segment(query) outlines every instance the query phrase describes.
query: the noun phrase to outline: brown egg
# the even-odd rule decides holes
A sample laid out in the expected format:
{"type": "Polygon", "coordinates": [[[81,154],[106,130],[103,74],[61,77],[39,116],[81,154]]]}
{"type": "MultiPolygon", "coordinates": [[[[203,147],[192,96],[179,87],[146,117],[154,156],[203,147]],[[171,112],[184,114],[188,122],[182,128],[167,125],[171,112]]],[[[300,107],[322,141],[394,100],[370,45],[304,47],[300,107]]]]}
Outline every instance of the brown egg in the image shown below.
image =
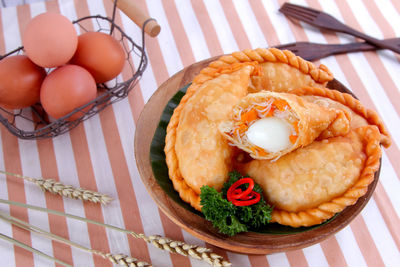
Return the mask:
{"type": "Polygon", "coordinates": [[[10,56],[5,58],[0,61],[0,106],[9,109],[18,109],[30,106],[38,102],[39,102],[40,90],[42,82],[46,75],[46,73],[44,69],[34,64],[27,56],[21,55],[14,56],[10,56]]]}
{"type": "Polygon", "coordinates": [[[71,59],[75,52],[77,47],[77,33],[72,23],[65,17],[56,13],[46,12],[35,17],[29,22],[24,31],[22,40],[26,54],[37,65],[50,68],[60,66],[67,63],[71,59]]]}
{"type": "Polygon", "coordinates": [[[125,61],[125,54],[124,50],[119,42],[111,36],[107,34],[99,32],[88,32],[78,36],[78,47],[71,61],[72,64],[80,65],[89,71],[95,79],[97,83],[102,83],[110,80],[117,76],[123,69],[125,61]]]}
{"type": "MultiPolygon", "coordinates": [[[[68,114],[77,108],[88,103],[92,100],[96,98],[97,91],[97,87],[94,79],[88,71],[81,67],[76,65],[66,65],[57,68],[48,75],[43,82],[40,94],[40,100],[45,111],[52,117],[58,119],[68,114]]],[[[69,119],[75,119],[83,115],[83,113],[76,113],[69,119]]]]}

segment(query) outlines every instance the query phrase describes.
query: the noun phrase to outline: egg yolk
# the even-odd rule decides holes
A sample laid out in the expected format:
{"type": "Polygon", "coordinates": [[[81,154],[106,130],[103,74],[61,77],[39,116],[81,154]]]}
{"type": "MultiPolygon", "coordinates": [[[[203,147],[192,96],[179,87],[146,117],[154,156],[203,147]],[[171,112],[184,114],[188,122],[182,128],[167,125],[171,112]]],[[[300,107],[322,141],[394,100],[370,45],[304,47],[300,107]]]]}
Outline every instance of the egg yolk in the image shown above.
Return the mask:
{"type": "Polygon", "coordinates": [[[292,133],[291,126],[286,120],[274,117],[266,117],[258,120],[251,125],[248,129],[246,133],[248,140],[253,144],[268,151],[273,153],[289,148],[292,144],[290,137],[292,133]]]}

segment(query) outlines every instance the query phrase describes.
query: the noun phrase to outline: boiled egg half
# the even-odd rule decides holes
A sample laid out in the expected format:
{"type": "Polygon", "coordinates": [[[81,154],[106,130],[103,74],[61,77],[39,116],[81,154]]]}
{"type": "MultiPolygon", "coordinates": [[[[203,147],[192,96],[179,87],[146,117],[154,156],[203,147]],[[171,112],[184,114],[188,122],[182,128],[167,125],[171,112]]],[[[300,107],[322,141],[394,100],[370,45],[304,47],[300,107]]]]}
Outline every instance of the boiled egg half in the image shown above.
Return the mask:
{"type": "Polygon", "coordinates": [[[246,133],[248,140],[253,144],[257,146],[266,150],[266,151],[275,153],[288,148],[293,144],[290,141],[289,137],[292,133],[292,127],[286,120],[274,117],[266,117],[258,120],[251,125],[248,129],[246,133]]]}

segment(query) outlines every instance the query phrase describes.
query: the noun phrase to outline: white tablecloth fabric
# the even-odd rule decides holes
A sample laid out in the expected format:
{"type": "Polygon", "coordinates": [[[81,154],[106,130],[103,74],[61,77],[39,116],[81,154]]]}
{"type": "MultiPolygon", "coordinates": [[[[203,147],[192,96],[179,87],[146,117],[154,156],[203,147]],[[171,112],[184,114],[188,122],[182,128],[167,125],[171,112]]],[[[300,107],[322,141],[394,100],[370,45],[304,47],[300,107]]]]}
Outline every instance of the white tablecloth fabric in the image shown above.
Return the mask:
{"type": "MultiPolygon", "coordinates": [[[[162,82],[188,65],[213,56],[249,48],[263,47],[296,41],[309,41],[323,43],[343,43],[355,41],[353,37],[319,30],[305,24],[291,21],[277,11],[284,0],[175,0],[137,0],[163,28],[158,38],[146,38],[149,64],[140,82],[127,99],[115,104],[68,133],[53,139],[34,141],[19,140],[13,136],[2,126],[0,133],[0,169],[33,177],[57,178],[64,183],[87,188],[110,194],[116,201],[104,207],[45,194],[32,185],[0,174],[0,198],[11,199],[63,211],[150,235],[157,234],[199,245],[206,245],[171,222],[157,207],[146,191],[139,176],[134,157],[134,143],[135,123],[144,105],[162,82]]],[[[212,247],[237,266],[400,266],[400,181],[400,72],[399,55],[386,51],[357,53],[326,58],[320,61],[333,72],[334,76],[354,92],[366,106],[377,111],[387,126],[393,139],[392,147],[384,151],[380,179],[374,195],[359,216],[348,226],[322,243],[300,250],[269,255],[241,255],[212,247]]],[[[0,209],[27,220],[33,224],[61,235],[86,246],[113,252],[126,254],[150,262],[155,266],[208,266],[202,262],[161,251],[143,242],[118,233],[71,220],[1,205],[0,209]]],[[[29,5],[20,5],[26,1],[1,1],[0,18],[0,54],[6,53],[21,45],[21,30],[30,18],[47,10],[59,12],[73,20],[88,14],[101,14],[111,16],[111,0],[81,0],[37,1],[31,0],[29,5]]],[[[353,1],[331,0],[297,0],[292,2],[324,10],[351,26],[378,38],[388,38],[400,36],[400,2],[396,0],[357,0],[353,1]]],[[[0,221],[0,232],[21,240],[42,251],[77,266],[112,266],[109,262],[97,256],[26,233],[0,221]]],[[[54,266],[51,261],[17,248],[4,241],[0,241],[1,266],[54,266]]],[[[134,40],[141,40],[140,29],[121,12],[117,20],[134,40]]]]}

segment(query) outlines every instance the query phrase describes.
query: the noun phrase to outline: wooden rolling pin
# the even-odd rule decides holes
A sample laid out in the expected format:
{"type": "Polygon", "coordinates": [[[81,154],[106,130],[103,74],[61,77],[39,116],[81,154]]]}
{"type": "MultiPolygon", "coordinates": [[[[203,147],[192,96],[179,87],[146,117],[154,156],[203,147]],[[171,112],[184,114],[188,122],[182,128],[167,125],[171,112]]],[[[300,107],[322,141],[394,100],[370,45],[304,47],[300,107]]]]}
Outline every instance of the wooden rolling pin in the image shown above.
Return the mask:
{"type": "MultiPolygon", "coordinates": [[[[136,2],[138,0],[117,0],[116,3],[117,3],[117,7],[122,11],[137,25],[138,25],[141,29],[143,25],[147,20],[151,19],[139,6],[136,2]]],[[[160,25],[155,21],[157,20],[150,20],[146,25],[144,30],[148,35],[152,37],[156,37],[159,33],[161,29],[160,25]]],[[[115,0],[111,1],[115,2],[115,0]]]]}

